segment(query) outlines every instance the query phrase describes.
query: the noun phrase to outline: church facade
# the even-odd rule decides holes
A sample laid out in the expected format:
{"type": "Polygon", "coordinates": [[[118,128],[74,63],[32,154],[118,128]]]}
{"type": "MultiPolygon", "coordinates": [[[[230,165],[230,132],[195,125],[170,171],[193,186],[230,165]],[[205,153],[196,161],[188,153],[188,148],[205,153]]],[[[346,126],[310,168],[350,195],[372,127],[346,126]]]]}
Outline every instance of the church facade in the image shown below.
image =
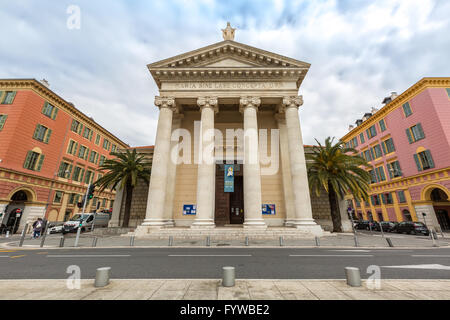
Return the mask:
{"type": "MultiPolygon", "coordinates": [[[[269,227],[289,227],[302,233],[321,235],[324,229],[314,220],[308,183],[305,156],[298,109],[303,103],[303,98],[297,93],[309,69],[310,64],[259,49],[234,41],[234,30],[229,25],[223,31],[224,41],[148,65],[149,70],[159,89],[159,95],[155,97],[155,104],[159,109],[159,115],[155,145],[151,151],[153,159],[152,171],[144,217],[135,231],[136,235],[147,235],[171,228],[183,227],[190,230],[213,230],[222,226],[233,226],[248,230],[263,230],[269,227]]],[[[119,201],[111,222],[118,224],[120,208],[119,201]]]]}

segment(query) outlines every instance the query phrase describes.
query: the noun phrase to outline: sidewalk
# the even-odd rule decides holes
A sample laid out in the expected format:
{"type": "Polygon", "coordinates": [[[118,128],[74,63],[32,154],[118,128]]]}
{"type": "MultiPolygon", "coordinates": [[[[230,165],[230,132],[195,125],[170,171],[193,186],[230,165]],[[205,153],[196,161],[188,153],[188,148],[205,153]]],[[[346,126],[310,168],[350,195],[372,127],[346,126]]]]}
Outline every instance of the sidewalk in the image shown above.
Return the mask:
{"type": "Polygon", "coordinates": [[[188,279],[176,280],[162,280],[144,279],[126,280],[112,280],[108,286],[103,288],[97,288],[93,286],[95,280],[81,280],[81,289],[67,289],[66,280],[0,280],[0,300],[161,300],[450,300],[450,280],[382,280],[380,289],[368,289],[364,280],[361,288],[349,287],[344,280],[236,280],[236,286],[226,288],[221,286],[221,280],[192,280],[188,279]]]}
{"type": "MultiPolygon", "coordinates": [[[[395,248],[433,248],[433,242],[429,237],[421,236],[413,236],[385,233],[384,237],[378,232],[371,233],[364,233],[358,234],[358,247],[365,248],[389,248],[386,238],[390,238],[395,248]]],[[[130,236],[94,236],[88,233],[80,235],[79,243],[79,247],[93,247],[95,238],[95,246],[101,248],[128,247],[132,244],[136,247],[169,247],[169,238],[165,239],[156,239],[134,238],[134,242],[130,236]]],[[[320,247],[344,247],[346,248],[355,247],[354,235],[341,233],[318,238],[320,247]]],[[[171,246],[176,247],[207,247],[207,237],[199,237],[192,239],[185,239],[173,237],[171,246]]],[[[210,237],[210,247],[246,247],[245,238],[237,238],[232,240],[215,237],[210,237]]],[[[287,247],[317,247],[316,239],[312,238],[302,238],[298,239],[282,238],[282,246],[287,247]]],[[[248,247],[280,247],[280,237],[269,237],[266,239],[255,239],[249,236],[248,243],[248,247]]],[[[61,234],[47,235],[43,248],[59,248],[61,238],[61,234]]],[[[2,238],[1,246],[5,248],[12,247],[17,248],[19,243],[20,237],[16,235],[13,239],[9,239],[2,238]]],[[[32,240],[27,236],[23,244],[23,249],[32,248],[40,248],[41,239],[32,240]]],[[[65,248],[73,248],[75,243],[75,234],[69,234],[65,236],[64,245],[65,248]]],[[[450,236],[445,238],[439,236],[436,242],[440,247],[446,247],[450,246],[450,236]]]]}

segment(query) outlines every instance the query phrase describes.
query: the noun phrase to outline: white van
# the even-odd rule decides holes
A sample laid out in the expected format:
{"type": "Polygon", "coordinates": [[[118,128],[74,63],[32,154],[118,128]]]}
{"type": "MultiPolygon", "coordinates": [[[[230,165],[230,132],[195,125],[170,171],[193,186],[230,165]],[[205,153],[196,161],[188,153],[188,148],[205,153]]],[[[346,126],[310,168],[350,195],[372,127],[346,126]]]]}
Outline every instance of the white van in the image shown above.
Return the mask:
{"type": "Polygon", "coordinates": [[[76,214],[68,221],[64,223],[62,231],[63,234],[71,232],[77,232],[81,220],[81,232],[87,231],[91,231],[93,227],[96,228],[107,227],[110,219],[112,215],[105,213],[86,213],[84,214],[76,214]]]}

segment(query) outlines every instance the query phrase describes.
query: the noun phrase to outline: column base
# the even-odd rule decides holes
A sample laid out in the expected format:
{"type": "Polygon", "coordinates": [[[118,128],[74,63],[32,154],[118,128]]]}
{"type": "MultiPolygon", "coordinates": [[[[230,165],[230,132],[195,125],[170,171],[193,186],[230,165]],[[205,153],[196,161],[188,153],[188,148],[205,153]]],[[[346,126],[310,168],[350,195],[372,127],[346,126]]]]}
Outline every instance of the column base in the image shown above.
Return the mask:
{"type": "Polygon", "coordinates": [[[267,225],[263,219],[252,219],[250,220],[246,219],[243,225],[244,227],[244,229],[267,229],[267,225]]]}
{"type": "Polygon", "coordinates": [[[154,227],[161,228],[165,226],[167,222],[167,220],[161,219],[145,219],[141,225],[142,226],[150,227],[154,227]]]}
{"type": "Polygon", "coordinates": [[[215,228],[215,225],[214,220],[210,219],[195,219],[190,228],[195,229],[211,229],[215,228]]]}
{"type": "Polygon", "coordinates": [[[289,220],[285,220],[284,226],[285,225],[287,227],[292,227],[294,224],[294,220],[290,219],[289,220]]]}
{"type": "Polygon", "coordinates": [[[314,220],[312,219],[300,219],[294,221],[293,227],[300,231],[307,233],[309,233],[315,236],[322,236],[324,231],[323,230],[320,225],[316,224],[314,220]]]}
{"type": "Polygon", "coordinates": [[[165,227],[171,228],[175,226],[174,220],[172,219],[168,220],[165,222],[165,227]]]}

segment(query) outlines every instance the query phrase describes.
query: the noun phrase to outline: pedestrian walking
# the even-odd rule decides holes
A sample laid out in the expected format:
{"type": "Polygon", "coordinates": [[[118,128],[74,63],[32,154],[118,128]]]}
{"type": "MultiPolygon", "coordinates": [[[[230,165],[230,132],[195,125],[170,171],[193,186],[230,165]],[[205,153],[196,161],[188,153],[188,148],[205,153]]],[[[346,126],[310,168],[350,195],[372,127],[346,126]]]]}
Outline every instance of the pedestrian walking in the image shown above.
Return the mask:
{"type": "Polygon", "coordinates": [[[41,218],[38,218],[33,224],[33,239],[36,239],[40,237],[41,231],[43,227],[43,222],[41,218]]]}

